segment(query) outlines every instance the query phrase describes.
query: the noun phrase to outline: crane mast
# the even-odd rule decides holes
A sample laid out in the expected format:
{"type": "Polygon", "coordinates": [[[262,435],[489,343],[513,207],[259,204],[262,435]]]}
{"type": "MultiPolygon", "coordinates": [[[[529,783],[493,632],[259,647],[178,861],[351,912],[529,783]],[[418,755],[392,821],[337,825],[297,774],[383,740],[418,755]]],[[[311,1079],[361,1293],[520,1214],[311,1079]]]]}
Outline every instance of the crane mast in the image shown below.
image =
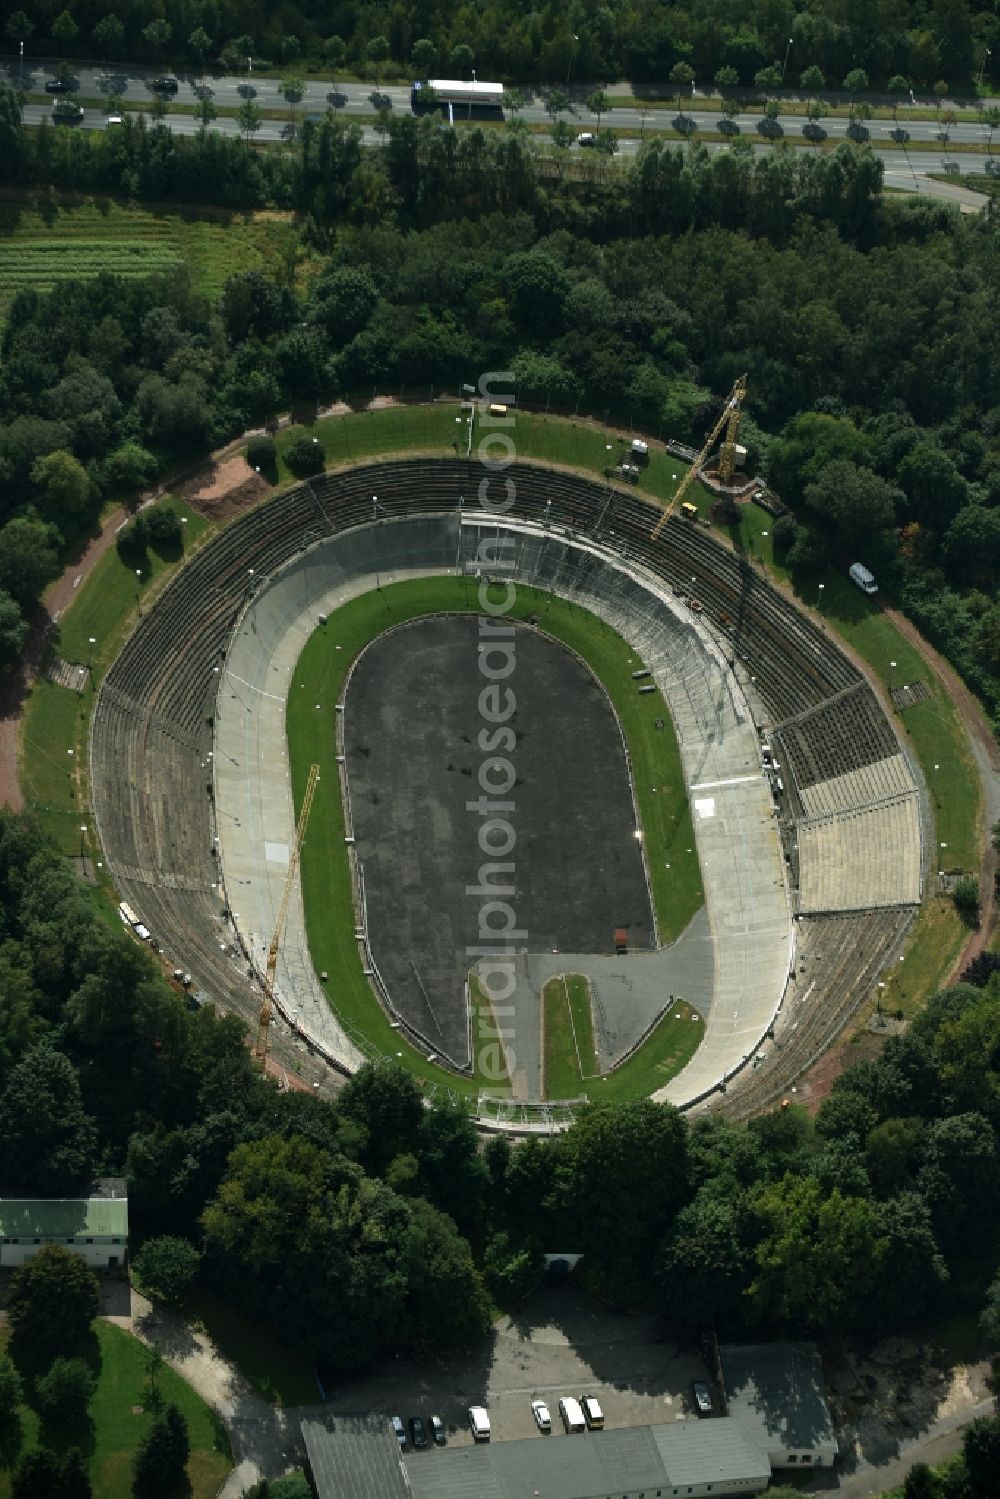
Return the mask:
{"type": "Polygon", "coordinates": [[[254,1050],[262,1071],[266,1071],[272,1015],[272,1005],[277,962],[304,837],[319,776],[320,766],[314,763],[310,769],[305,793],[300,811],[272,939],[268,951],[262,988],[262,1000],[259,1013],[257,1037],[254,1050]]]}
{"type": "Polygon", "coordinates": [[[725,434],[720,452],[719,473],[723,483],[729,484],[735,467],[734,454],[737,432],[747,385],[747,376],[743,375],[735,383],[724,405],[723,411],[708,437],[703,448],[687,472],[669,504],[664,510],[651,533],[653,539],[658,538],[671,515],[681,502],[687,490],[706,462],[715,443],[725,428],[725,434]]]}

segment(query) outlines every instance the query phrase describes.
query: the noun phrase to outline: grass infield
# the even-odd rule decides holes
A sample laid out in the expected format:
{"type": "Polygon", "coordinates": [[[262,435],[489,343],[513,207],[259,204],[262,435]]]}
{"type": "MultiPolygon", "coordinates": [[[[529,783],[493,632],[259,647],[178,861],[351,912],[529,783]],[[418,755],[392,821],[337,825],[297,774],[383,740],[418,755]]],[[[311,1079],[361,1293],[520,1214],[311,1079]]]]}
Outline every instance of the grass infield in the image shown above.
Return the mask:
{"type": "Polygon", "coordinates": [[[592,997],[589,981],[583,975],[558,975],[545,985],[542,996],[543,1016],[543,1092],[548,1099],[576,1098],[583,1094],[585,1082],[598,1072],[593,1035],[592,997]]]}
{"type": "MultiPolygon", "coordinates": [[[[476,589],[464,578],[431,578],[398,583],[345,604],[306,643],[293,674],[287,713],[289,757],[296,808],[300,807],[311,763],[321,765],[321,789],[314,803],[300,867],[308,940],[315,967],[336,976],[327,987],[333,1009],[361,1050],[399,1056],[424,1083],[446,1081],[467,1096],[498,1089],[495,1077],[461,1077],[442,1070],[403,1040],[374,998],[363,973],[354,932],[354,911],[335,743],[329,715],[316,715],[315,702],[339,703],[350,665],[369,640],[386,628],[430,613],[476,613],[476,589]]],[[[626,642],[588,612],[533,589],[519,587],[512,618],[539,614],[542,629],[575,650],[606,688],[617,711],[632,761],[647,856],[662,941],[677,938],[704,900],[697,856],[675,852],[695,845],[679,752],[664,702],[657,693],[640,697],[630,676],[636,662],[626,642]]],[[[674,1064],[673,1051],[657,1052],[661,1073],[652,1074],[643,1049],[615,1075],[616,1088],[636,1088],[626,1096],[641,1096],[647,1077],[654,1075],[653,1087],[663,1084],[691,1054],[674,1064]]]]}

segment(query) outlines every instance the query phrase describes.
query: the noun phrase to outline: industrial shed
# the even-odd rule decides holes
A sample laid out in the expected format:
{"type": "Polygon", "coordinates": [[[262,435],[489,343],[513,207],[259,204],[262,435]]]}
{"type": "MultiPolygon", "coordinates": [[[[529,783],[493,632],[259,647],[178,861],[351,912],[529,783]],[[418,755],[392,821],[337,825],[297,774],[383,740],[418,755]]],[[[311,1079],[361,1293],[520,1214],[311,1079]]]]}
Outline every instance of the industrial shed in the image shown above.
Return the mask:
{"type": "Polygon", "coordinates": [[[16,1268],[34,1257],[43,1246],[55,1244],[79,1254],[91,1269],[112,1269],[125,1265],[128,1241],[128,1204],[124,1179],[102,1179],[93,1185],[89,1196],[70,1199],[0,1199],[0,1268],[16,1268]]]}

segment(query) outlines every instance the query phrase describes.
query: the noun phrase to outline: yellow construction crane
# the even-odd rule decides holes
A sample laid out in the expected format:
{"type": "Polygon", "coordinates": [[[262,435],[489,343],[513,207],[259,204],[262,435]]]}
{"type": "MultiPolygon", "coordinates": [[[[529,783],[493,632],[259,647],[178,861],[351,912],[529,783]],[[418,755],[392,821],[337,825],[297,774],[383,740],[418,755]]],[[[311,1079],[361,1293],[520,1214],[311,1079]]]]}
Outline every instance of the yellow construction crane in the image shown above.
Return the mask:
{"type": "Polygon", "coordinates": [[[725,434],[720,451],[719,474],[722,482],[728,484],[733,474],[735,463],[735,444],[743,400],[746,394],[747,376],[743,375],[736,381],[730,394],[725,403],[722,414],[712,430],[702,450],[692,464],[669,504],[663,512],[651,534],[653,539],[658,538],[669,517],[681,502],[689,486],[705,464],[716,441],[725,427],[725,434]]]}
{"type": "Polygon", "coordinates": [[[299,816],[274,930],[267,956],[256,1042],[254,1050],[262,1071],[266,1071],[272,1015],[273,988],[279,951],[303,841],[319,776],[320,766],[314,763],[310,769],[307,785],[299,816]]]}

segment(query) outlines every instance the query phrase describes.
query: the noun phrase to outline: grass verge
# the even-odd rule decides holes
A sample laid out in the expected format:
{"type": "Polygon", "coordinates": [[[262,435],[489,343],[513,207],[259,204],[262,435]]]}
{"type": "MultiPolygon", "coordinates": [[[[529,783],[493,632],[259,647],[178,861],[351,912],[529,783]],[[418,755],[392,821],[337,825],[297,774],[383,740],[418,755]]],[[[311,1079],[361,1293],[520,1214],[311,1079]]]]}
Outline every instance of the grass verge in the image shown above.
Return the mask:
{"type": "MultiPolygon", "coordinates": [[[[97,1387],[84,1426],[62,1434],[57,1431],[45,1445],[80,1445],[89,1466],[94,1495],[104,1499],[132,1499],[132,1455],[153,1421],[145,1396],[147,1350],[137,1339],[109,1322],[95,1322],[95,1362],[99,1362],[97,1387]]],[[[176,1404],[187,1420],[191,1446],[188,1499],[214,1499],[233,1464],[228,1439],[218,1419],[190,1386],[168,1367],[161,1369],[158,1381],[163,1402],[176,1404]]],[[[36,1412],[28,1406],[19,1407],[23,1453],[40,1445],[40,1424],[36,1412]]],[[[10,1499],[10,1472],[0,1472],[0,1499],[10,1499]]],[[[7,1334],[0,1330],[0,1348],[5,1350],[7,1334]]]]}
{"type": "Polygon", "coordinates": [[[480,1093],[487,1093],[499,1097],[509,1097],[512,1091],[509,1060],[503,1036],[490,995],[476,975],[472,974],[469,979],[473,1017],[473,1057],[480,1093]]]}
{"type": "MultiPolygon", "coordinates": [[[[462,578],[431,578],[394,584],[342,606],[307,643],[297,663],[287,709],[289,756],[296,807],[300,807],[311,763],[321,764],[321,790],[313,805],[309,838],[302,850],[301,877],[309,946],[316,969],[333,975],[327,991],[335,1013],[362,1051],[398,1056],[425,1085],[447,1079],[458,1091],[474,1097],[484,1080],[447,1074],[404,1041],[375,1000],[363,974],[354,931],[353,899],[335,744],[329,719],[316,714],[313,704],[340,702],[349,667],[365,644],[382,630],[411,618],[442,611],[475,612],[475,593],[462,578]]],[[[576,651],[605,686],[618,713],[631,757],[662,941],[678,936],[704,900],[679,752],[667,710],[658,693],[640,697],[629,674],[636,661],[625,642],[589,613],[532,589],[519,588],[513,618],[540,614],[542,629],[576,651]],[[682,848],[693,853],[668,857],[682,848]]]]}
{"type": "Polygon", "coordinates": [[[560,975],[550,980],[544,987],[542,995],[543,1023],[543,1096],[552,1099],[568,1099],[580,1097],[584,1092],[585,1082],[598,1072],[593,1036],[592,999],[589,981],[583,975],[560,975]]]}

